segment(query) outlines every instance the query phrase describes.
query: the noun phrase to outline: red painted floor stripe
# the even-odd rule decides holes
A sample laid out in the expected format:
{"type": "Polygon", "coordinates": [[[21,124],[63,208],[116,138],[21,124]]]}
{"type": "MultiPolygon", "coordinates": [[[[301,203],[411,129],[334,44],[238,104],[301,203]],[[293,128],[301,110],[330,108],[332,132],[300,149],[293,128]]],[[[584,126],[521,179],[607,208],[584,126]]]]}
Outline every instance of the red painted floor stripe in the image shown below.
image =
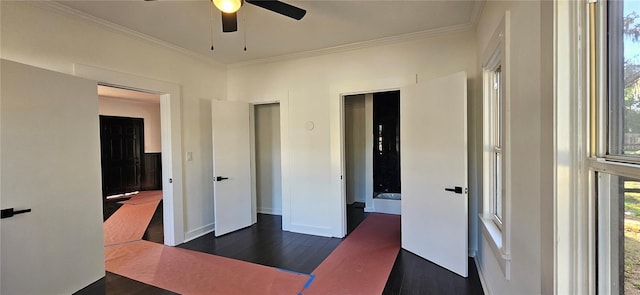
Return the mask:
{"type": "Polygon", "coordinates": [[[149,200],[152,196],[143,196],[136,199],[132,198],[130,203],[126,203],[121,207],[104,223],[105,255],[106,270],[147,284],[182,294],[225,294],[300,294],[311,275],[285,271],[275,268],[184,249],[176,248],[141,240],[144,233],[158,205],[159,200],[149,200]]]}
{"type": "Polygon", "coordinates": [[[371,213],[314,271],[315,279],[302,293],[306,295],[321,294],[325,295],[352,294],[373,295],[382,293],[400,248],[400,216],[392,215],[371,213]]]}
{"type": "Polygon", "coordinates": [[[122,206],[111,216],[103,223],[104,235],[104,243],[106,246],[134,241],[141,240],[148,226],[159,203],[159,201],[153,201],[135,205],[130,205],[126,204],[122,206]]]}
{"type": "Polygon", "coordinates": [[[238,294],[299,294],[309,279],[309,275],[293,273],[266,266],[179,248],[170,247],[146,241],[136,242],[112,246],[105,248],[106,270],[147,284],[182,294],[202,294],[219,295],[238,294]]]}
{"type": "Polygon", "coordinates": [[[134,195],[128,200],[120,202],[120,203],[134,205],[146,203],[152,201],[159,201],[163,199],[162,191],[157,190],[159,191],[145,191],[141,192],[138,194],[134,195]]]}

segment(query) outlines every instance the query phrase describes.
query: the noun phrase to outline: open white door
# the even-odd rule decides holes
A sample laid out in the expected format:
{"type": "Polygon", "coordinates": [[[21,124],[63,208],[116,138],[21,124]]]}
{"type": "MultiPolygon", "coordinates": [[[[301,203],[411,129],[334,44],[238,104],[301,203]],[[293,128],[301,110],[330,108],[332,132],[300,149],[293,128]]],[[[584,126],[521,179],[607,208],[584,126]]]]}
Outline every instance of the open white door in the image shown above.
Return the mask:
{"type": "Polygon", "coordinates": [[[250,160],[250,137],[249,104],[244,102],[220,101],[213,101],[212,107],[213,152],[214,170],[214,194],[215,236],[219,236],[250,226],[252,222],[252,207],[250,160]]]}
{"type": "Polygon", "coordinates": [[[464,277],[468,276],[467,153],[466,73],[463,72],[401,88],[401,143],[402,225],[402,247],[407,250],[456,273],[464,277]]]}
{"type": "Polygon", "coordinates": [[[0,251],[1,255],[0,294],[71,294],[104,276],[104,258],[103,233],[97,86],[96,82],[8,61],[1,60],[0,141],[0,205],[2,209],[14,208],[14,212],[31,209],[32,211],[11,216],[4,210],[0,225],[0,251]]]}

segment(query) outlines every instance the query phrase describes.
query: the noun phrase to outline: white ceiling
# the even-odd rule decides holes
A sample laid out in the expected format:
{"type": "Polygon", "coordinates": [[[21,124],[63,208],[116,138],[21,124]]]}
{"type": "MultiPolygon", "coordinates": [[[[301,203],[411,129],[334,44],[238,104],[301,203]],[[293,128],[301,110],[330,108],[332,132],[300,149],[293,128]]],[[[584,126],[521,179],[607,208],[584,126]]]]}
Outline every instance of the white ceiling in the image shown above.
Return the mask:
{"type": "Polygon", "coordinates": [[[306,16],[302,20],[297,21],[247,3],[238,11],[238,32],[222,33],[220,11],[214,11],[212,27],[211,2],[207,0],[164,0],[154,1],[132,0],[85,0],[81,1],[56,1],[77,11],[187,50],[225,64],[229,64],[311,51],[398,36],[458,26],[469,26],[475,22],[481,9],[483,0],[453,0],[443,1],[421,0],[410,1],[402,0],[346,0],[330,1],[308,0],[285,2],[307,10],[306,16]],[[211,52],[211,27],[213,32],[215,50],[211,52]],[[245,35],[247,51],[243,51],[245,35]]]}

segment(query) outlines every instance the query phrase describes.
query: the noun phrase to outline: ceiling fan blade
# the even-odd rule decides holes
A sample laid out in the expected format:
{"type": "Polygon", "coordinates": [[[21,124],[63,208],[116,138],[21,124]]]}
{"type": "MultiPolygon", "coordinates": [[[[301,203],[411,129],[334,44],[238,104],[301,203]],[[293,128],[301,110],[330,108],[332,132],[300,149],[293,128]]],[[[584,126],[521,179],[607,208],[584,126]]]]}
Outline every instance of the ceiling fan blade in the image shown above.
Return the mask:
{"type": "Polygon", "coordinates": [[[280,1],[276,0],[245,0],[246,2],[263,8],[283,15],[294,19],[299,20],[303,18],[306,14],[306,10],[302,9],[280,1]]]}
{"type": "Polygon", "coordinates": [[[222,13],[222,22],[223,32],[233,32],[237,31],[237,12],[231,13],[220,12],[222,13]]]}

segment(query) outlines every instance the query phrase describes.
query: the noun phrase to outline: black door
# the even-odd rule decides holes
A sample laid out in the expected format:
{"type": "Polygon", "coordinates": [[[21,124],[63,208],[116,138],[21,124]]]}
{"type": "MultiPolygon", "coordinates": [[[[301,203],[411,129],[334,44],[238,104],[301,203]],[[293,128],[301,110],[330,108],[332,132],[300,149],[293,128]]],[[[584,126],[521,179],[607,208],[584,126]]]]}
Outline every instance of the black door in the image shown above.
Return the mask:
{"type": "Polygon", "coordinates": [[[139,118],[131,118],[107,116],[100,116],[101,157],[102,161],[102,173],[103,195],[105,197],[111,195],[141,190],[142,161],[144,136],[143,125],[143,119],[139,118]]]}

